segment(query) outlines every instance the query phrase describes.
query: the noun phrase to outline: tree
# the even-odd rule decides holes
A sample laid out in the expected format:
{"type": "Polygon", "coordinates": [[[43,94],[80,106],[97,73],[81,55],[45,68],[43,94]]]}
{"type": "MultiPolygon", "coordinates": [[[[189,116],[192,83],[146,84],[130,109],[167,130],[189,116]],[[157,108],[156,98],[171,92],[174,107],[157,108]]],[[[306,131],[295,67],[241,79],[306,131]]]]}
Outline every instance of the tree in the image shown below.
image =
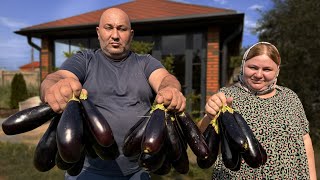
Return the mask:
{"type": "Polygon", "coordinates": [[[310,123],[311,135],[313,139],[320,139],[320,132],[319,127],[316,122],[320,116],[320,77],[318,74],[320,71],[320,28],[320,0],[273,0],[274,6],[272,9],[262,13],[262,17],[258,22],[258,26],[256,30],[259,36],[259,40],[264,41],[268,41],[276,45],[281,55],[281,59],[280,74],[278,80],[279,84],[288,87],[297,93],[304,106],[307,117],[310,123]]]}
{"type": "Polygon", "coordinates": [[[28,98],[28,93],[26,83],[24,79],[22,74],[20,73],[16,73],[11,83],[11,90],[10,103],[10,107],[14,109],[17,108],[18,108],[18,104],[19,102],[24,100],[28,98]]]}

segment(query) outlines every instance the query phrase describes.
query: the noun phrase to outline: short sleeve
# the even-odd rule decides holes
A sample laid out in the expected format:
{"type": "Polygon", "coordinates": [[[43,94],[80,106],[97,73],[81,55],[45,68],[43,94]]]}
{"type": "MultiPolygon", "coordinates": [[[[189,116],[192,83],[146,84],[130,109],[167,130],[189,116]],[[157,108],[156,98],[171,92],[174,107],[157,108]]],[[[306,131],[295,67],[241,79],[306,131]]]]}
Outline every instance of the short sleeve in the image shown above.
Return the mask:
{"type": "Polygon", "coordinates": [[[145,65],[144,66],[144,72],[146,76],[147,80],[148,79],[152,72],[156,70],[156,69],[163,68],[164,68],[164,67],[159,60],[158,60],[152,56],[148,54],[149,55],[144,56],[143,60],[145,65]]]}
{"type": "Polygon", "coordinates": [[[85,79],[86,73],[86,65],[89,58],[87,57],[88,55],[88,53],[84,51],[80,51],[76,53],[76,54],[69,58],[61,65],[60,69],[69,71],[76,75],[82,84],[83,84],[85,79]]]}

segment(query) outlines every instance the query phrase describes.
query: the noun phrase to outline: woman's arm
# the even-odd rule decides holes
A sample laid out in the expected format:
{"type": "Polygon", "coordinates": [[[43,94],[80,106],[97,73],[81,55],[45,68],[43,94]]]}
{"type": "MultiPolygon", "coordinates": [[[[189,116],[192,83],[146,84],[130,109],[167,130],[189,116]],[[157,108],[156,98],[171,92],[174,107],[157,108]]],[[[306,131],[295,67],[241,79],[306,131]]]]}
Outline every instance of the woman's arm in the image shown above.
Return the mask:
{"type": "Polygon", "coordinates": [[[315,164],[314,153],[312,142],[309,134],[307,134],[303,136],[305,148],[307,156],[308,163],[310,176],[310,180],[315,180],[317,179],[316,172],[315,164]]]}

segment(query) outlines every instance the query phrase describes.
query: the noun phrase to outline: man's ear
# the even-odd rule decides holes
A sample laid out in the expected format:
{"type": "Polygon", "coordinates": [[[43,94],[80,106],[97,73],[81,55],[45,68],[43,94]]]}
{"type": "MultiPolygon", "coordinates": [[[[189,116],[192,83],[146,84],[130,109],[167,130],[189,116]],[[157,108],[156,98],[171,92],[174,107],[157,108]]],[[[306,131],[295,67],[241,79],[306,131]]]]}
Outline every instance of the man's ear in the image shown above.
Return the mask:
{"type": "Polygon", "coordinates": [[[131,34],[130,40],[131,39],[132,41],[134,34],[134,30],[132,28],[130,32],[131,34]]]}
{"type": "Polygon", "coordinates": [[[97,33],[98,39],[100,39],[99,28],[100,27],[96,27],[96,31],[97,33]]]}

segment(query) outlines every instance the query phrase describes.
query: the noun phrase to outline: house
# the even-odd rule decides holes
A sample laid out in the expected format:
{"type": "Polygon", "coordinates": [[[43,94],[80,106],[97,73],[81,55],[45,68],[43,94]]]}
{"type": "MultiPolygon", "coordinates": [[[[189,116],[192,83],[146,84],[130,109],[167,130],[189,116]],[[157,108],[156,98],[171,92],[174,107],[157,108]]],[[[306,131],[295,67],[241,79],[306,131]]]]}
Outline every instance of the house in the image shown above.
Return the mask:
{"type": "MultiPolygon", "coordinates": [[[[138,41],[153,42],[154,46],[152,54],[155,58],[160,59],[170,55],[174,55],[174,71],[176,76],[183,86],[184,93],[187,97],[191,94],[199,96],[198,102],[191,105],[188,109],[197,109],[202,111],[207,97],[214,93],[222,86],[226,85],[231,75],[231,71],[228,67],[230,57],[239,55],[242,39],[244,15],[233,10],[189,4],[167,0],[137,0],[113,6],[122,9],[127,12],[132,21],[132,27],[135,31],[135,35],[134,40],[138,41]]],[[[18,30],[15,33],[28,37],[28,42],[31,46],[40,51],[40,71],[41,79],[51,72],[64,61],[63,52],[71,52],[83,48],[99,48],[99,43],[97,37],[95,28],[98,24],[100,16],[104,10],[111,7],[108,7],[98,10],[70,17],[28,27],[18,30]],[[31,38],[41,38],[41,48],[34,43],[31,38]]]]}
{"type": "Polygon", "coordinates": [[[35,61],[31,62],[27,64],[23,65],[19,67],[20,71],[24,72],[28,72],[39,71],[40,67],[40,62],[38,61],[35,61]]]}

